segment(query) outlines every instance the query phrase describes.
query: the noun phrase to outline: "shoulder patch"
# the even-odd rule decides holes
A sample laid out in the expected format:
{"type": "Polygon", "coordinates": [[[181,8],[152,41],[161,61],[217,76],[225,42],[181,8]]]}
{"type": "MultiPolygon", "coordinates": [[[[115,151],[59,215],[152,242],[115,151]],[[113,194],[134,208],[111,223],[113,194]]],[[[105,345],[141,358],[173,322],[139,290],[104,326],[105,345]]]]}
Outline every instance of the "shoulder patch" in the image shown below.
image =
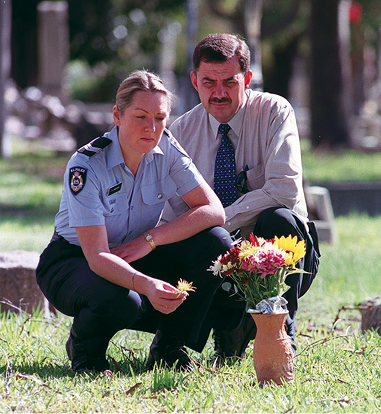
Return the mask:
{"type": "Polygon", "coordinates": [[[71,167],[69,173],[69,182],[70,188],[73,194],[76,195],[84,188],[86,182],[87,170],[86,168],[80,167],[71,167]]]}
{"type": "Polygon", "coordinates": [[[106,137],[102,136],[95,139],[89,143],[80,148],[77,152],[85,155],[89,157],[90,157],[100,152],[112,142],[112,140],[106,137]]]}

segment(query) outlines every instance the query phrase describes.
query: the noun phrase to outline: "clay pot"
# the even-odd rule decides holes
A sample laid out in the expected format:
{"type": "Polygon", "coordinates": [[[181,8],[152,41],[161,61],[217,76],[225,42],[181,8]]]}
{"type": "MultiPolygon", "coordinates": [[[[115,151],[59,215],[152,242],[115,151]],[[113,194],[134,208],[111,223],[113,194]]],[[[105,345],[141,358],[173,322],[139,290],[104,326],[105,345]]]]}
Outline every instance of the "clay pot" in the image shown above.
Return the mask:
{"type": "Polygon", "coordinates": [[[257,326],[257,331],[254,343],[253,355],[254,361],[254,366],[257,376],[258,382],[264,384],[273,382],[279,386],[284,382],[291,382],[294,378],[294,365],[293,354],[290,340],[285,329],[285,321],[289,311],[280,313],[268,314],[251,314],[257,326]]]}

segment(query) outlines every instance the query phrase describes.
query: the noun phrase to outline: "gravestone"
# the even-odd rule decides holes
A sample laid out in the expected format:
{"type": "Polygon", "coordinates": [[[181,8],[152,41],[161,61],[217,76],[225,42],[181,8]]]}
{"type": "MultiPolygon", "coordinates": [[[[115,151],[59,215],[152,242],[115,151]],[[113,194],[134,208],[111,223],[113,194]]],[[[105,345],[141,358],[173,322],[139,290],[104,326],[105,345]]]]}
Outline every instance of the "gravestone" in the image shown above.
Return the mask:
{"type": "Polygon", "coordinates": [[[320,241],[324,241],[333,244],[337,243],[338,239],[334,221],[334,215],[329,192],[326,188],[318,186],[306,186],[304,189],[310,219],[314,221],[315,223],[318,235],[320,241]]]}
{"type": "Polygon", "coordinates": [[[38,4],[38,38],[39,70],[38,77],[39,87],[45,95],[46,94],[58,97],[62,102],[66,103],[67,99],[67,94],[63,87],[64,83],[64,71],[69,59],[69,39],[68,16],[68,3],[65,1],[43,1],[38,4]]]}
{"type": "Polygon", "coordinates": [[[361,329],[364,334],[368,330],[373,329],[377,331],[380,336],[381,334],[381,295],[372,299],[368,299],[361,303],[361,310],[362,320],[361,329]]]}
{"type": "Polygon", "coordinates": [[[50,315],[50,308],[49,303],[38,286],[36,280],[36,270],[39,259],[39,252],[19,251],[5,252],[0,253],[0,299],[1,311],[17,311],[22,310],[31,313],[33,309],[38,307],[44,310],[46,316],[50,315]]]}

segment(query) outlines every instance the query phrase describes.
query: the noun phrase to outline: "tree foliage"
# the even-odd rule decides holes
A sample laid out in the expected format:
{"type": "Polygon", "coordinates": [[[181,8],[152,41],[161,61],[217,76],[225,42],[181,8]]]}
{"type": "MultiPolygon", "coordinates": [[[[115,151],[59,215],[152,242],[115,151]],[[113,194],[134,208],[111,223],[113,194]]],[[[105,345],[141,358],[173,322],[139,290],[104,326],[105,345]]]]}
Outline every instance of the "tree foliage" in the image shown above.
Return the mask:
{"type": "MultiPolygon", "coordinates": [[[[176,47],[176,74],[179,78],[188,77],[187,56],[186,10],[187,0],[69,0],[70,62],[79,62],[89,70],[79,82],[82,89],[93,80],[93,84],[80,96],[85,100],[113,100],[117,83],[131,70],[144,67],[153,70],[158,70],[160,52],[163,47],[163,31],[174,21],[180,22],[183,29],[176,47]]],[[[263,0],[263,9],[261,21],[261,42],[264,89],[288,97],[290,80],[296,55],[309,62],[308,73],[311,86],[311,108],[313,112],[312,126],[314,131],[313,142],[316,147],[322,142],[335,146],[348,144],[348,129],[345,110],[341,109],[343,98],[338,88],[352,86],[343,84],[336,34],[337,8],[340,0],[263,0]]],[[[12,0],[12,76],[20,87],[35,85],[37,80],[37,32],[38,28],[37,5],[42,0],[12,0]]],[[[199,14],[198,39],[209,33],[223,31],[238,33],[247,38],[244,22],[245,16],[245,0],[198,0],[199,14]]],[[[380,27],[381,5],[380,0],[357,0],[361,8],[360,18],[352,24],[351,53],[353,77],[357,79],[362,77],[363,49],[365,41],[375,46],[380,27]]],[[[361,103],[363,85],[358,81],[353,100],[361,103]]]]}

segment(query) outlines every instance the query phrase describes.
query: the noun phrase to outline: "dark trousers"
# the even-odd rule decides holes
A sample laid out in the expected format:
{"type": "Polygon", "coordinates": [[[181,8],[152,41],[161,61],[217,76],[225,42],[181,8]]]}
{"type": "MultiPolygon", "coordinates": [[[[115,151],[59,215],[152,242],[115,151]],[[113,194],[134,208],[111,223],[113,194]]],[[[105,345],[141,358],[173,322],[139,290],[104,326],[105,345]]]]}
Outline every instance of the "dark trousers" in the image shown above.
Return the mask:
{"type": "MultiPolygon", "coordinates": [[[[271,239],[275,236],[297,236],[298,240],[305,240],[306,246],[306,253],[303,259],[299,263],[298,267],[310,273],[307,274],[292,274],[287,277],[286,282],[291,288],[283,295],[288,302],[287,307],[289,314],[286,322],[287,328],[287,332],[290,337],[294,347],[295,330],[294,323],[298,306],[298,299],[306,293],[311,285],[317,273],[319,264],[319,259],[320,255],[316,230],[312,221],[308,225],[309,229],[307,230],[303,222],[291,210],[284,208],[274,208],[265,209],[259,216],[253,230],[254,235],[267,239],[271,239]]],[[[233,328],[239,321],[246,304],[235,295],[231,296],[231,292],[227,292],[220,288],[217,292],[210,310],[221,315],[216,319],[214,327],[218,329],[226,329],[233,328]]]]}
{"type": "Polygon", "coordinates": [[[176,285],[180,278],[192,283],[196,288],[195,292],[191,292],[186,300],[175,312],[165,315],[155,310],[145,296],[114,284],[92,272],[84,256],[81,248],[70,244],[63,239],[51,242],[42,254],[36,273],[38,283],[43,293],[54,307],[61,312],[74,318],[72,329],[91,357],[104,356],[109,342],[115,333],[124,328],[154,332],[158,329],[167,334],[175,336],[185,341],[187,345],[198,351],[202,350],[208,336],[210,328],[204,322],[215,292],[223,280],[207,270],[213,260],[231,248],[231,241],[229,233],[220,227],[214,227],[181,242],[159,246],[148,255],[132,264],[134,268],[148,275],[176,285]]]}

